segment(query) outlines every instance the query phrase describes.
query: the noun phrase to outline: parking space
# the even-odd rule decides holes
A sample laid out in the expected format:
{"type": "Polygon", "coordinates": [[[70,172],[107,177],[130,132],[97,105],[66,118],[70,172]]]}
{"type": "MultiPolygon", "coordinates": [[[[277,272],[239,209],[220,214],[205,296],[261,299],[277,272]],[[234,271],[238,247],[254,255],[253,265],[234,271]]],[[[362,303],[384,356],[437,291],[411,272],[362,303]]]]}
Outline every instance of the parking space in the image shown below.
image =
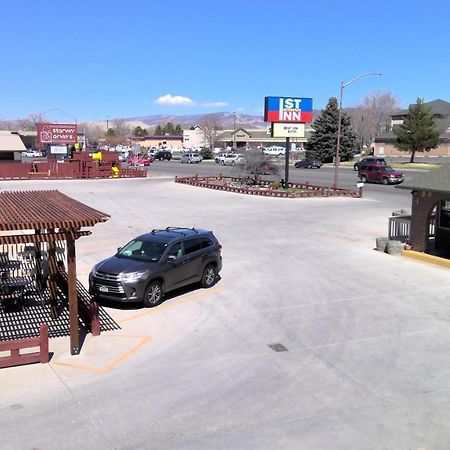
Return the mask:
{"type": "MultiPolygon", "coordinates": [[[[223,268],[219,282],[208,291],[195,286],[170,297],[154,309],[107,307],[107,311],[122,329],[86,339],[79,357],[69,357],[65,339],[50,340],[50,351],[55,353],[50,365],[12,368],[0,371],[0,384],[9,388],[0,398],[2,440],[7,449],[42,448],[132,449],[137,448],[197,449],[202,448],[304,448],[313,449],[444,448],[450,441],[448,428],[450,395],[448,344],[450,340],[449,270],[374,251],[375,238],[387,234],[387,216],[403,205],[371,199],[331,198],[284,199],[246,196],[176,184],[168,178],[52,181],[33,182],[33,188],[56,189],[112,216],[109,221],[94,228],[92,236],[77,241],[78,277],[86,284],[91,265],[109,256],[129,239],[158,227],[183,226],[212,229],[222,245],[223,268]],[[32,433],[17,433],[24,423],[32,433]]],[[[29,182],[3,182],[1,189],[30,189],[29,182]]]]}

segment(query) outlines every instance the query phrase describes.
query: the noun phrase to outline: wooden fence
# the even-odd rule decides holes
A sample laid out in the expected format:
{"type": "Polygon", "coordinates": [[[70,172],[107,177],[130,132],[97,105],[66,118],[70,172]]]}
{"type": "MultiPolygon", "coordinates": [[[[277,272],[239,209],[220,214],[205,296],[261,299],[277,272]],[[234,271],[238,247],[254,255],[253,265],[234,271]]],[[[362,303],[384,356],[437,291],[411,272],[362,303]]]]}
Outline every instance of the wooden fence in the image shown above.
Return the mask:
{"type": "Polygon", "coordinates": [[[39,362],[42,363],[49,363],[48,325],[43,323],[40,327],[40,332],[38,337],[27,338],[15,340],[4,341],[0,342],[0,352],[10,352],[9,356],[0,357],[0,368],[10,367],[15,366],[39,362]],[[39,347],[39,351],[30,353],[20,353],[20,350],[25,349],[32,348],[34,347],[39,347]]]}
{"type": "MultiPolygon", "coordinates": [[[[90,162],[80,161],[75,160],[62,163],[58,163],[55,161],[44,161],[25,163],[0,163],[0,180],[19,180],[42,179],[82,179],[105,178],[110,178],[113,176],[111,163],[107,162],[103,163],[94,161],[90,162]]],[[[146,170],[135,168],[125,168],[119,170],[119,178],[129,178],[146,177],[146,170]]]]}

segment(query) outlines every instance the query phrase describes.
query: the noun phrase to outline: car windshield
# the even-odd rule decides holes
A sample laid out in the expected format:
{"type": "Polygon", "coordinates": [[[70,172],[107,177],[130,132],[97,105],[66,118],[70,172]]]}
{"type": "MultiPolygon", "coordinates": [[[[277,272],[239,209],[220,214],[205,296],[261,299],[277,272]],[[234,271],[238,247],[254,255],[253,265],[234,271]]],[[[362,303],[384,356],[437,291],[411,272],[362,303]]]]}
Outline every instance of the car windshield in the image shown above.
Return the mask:
{"type": "Polygon", "coordinates": [[[132,259],[140,261],[155,262],[159,260],[162,256],[167,247],[167,243],[150,241],[135,239],[130,242],[120,249],[116,255],[117,257],[122,258],[132,259]]]}
{"type": "Polygon", "coordinates": [[[393,172],[395,171],[392,167],[388,166],[385,166],[383,169],[384,172],[393,172]]]}

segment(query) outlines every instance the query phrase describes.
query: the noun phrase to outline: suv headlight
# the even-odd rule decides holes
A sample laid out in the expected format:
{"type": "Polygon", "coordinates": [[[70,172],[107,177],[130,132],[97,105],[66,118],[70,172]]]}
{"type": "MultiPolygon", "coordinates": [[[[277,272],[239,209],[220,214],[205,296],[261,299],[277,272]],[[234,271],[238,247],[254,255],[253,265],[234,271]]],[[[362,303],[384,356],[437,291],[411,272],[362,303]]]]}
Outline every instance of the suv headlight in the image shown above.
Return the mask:
{"type": "Polygon", "coordinates": [[[97,264],[93,266],[91,270],[91,274],[94,278],[97,274],[97,267],[98,265],[97,264]]]}
{"type": "Polygon", "coordinates": [[[120,275],[120,280],[124,282],[131,282],[136,281],[141,278],[144,274],[146,272],[141,272],[143,271],[139,272],[124,273],[120,275]]]}

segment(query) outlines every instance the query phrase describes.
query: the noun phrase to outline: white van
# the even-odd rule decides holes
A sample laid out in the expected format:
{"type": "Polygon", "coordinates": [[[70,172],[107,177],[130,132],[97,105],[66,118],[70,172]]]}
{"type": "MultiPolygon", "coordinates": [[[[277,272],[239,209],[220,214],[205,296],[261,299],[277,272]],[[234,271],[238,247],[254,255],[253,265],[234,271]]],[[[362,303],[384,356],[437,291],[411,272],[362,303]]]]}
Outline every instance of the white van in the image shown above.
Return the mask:
{"type": "Polygon", "coordinates": [[[270,156],[284,156],[285,154],[285,148],[281,146],[270,146],[263,150],[263,152],[266,154],[270,156]]]}

